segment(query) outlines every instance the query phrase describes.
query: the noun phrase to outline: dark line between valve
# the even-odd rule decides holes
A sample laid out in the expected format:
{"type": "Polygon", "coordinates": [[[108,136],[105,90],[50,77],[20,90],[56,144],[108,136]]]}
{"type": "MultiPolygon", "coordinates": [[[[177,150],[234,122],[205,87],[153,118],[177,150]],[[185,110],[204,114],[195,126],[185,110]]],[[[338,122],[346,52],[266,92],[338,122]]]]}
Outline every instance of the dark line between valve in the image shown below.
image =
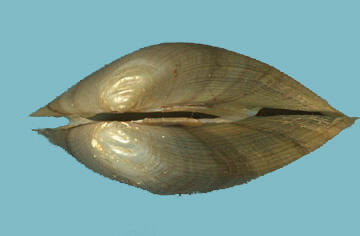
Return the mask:
{"type": "MultiPolygon", "coordinates": [[[[94,121],[129,121],[142,120],[146,118],[182,118],[205,119],[209,119],[218,118],[219,116],[196,112],[149,112],[139,113],[99,113],[94,116],[86,118],[94,121]]],[[[255,116],[260,117],[274,116],[285,115],[324,115],[319,112],[306,111],[302,111],[283,109],[265,108],[261,108],[255,116]]]]}

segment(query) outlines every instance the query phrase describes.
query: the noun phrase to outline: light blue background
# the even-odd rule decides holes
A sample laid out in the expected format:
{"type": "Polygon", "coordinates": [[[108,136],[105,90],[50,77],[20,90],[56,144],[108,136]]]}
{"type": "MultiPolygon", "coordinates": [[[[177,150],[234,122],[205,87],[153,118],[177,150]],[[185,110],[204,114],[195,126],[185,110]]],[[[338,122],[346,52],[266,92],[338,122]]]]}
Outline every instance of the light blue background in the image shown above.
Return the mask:
{"type": "Polygon", "coordinates": [[[53,127],[64,124],[66,119],[44,118],[31,118],[27,115],[48,102],[84,77],[106,64],[141,47],[162,42],[194,42],[214,45],[245,54],[272,65],[291,76],[327,100],[330,104],[351,116],[360,116],[359,101],[360,78],[359,74],[360,36],[360,5],[352,1],[242,1],[97,1],[0,1],[0,49],[1,107],[0,220],[0,235],[114,235],[118,236],[127,235],[360,235],[359,146],[360,135],[359,122],[330,141],[323,147],[290,165],[245,185],[206,194],[175,196],[159,196],[109,180],[85,168],[63,150],[51,144],[44,138],[31,131],[32,128],[53,127]]]}

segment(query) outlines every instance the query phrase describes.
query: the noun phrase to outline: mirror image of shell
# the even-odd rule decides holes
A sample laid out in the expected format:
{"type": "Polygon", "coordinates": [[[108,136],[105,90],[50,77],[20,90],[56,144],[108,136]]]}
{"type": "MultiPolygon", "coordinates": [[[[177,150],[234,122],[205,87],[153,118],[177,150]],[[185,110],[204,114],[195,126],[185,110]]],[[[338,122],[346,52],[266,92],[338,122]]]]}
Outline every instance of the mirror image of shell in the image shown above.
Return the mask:
{"type": "Polygon", "coordinates": [[[324,100],[287,75],[268,65],[243,55],[220,48],[204,45],[188,43],[165,43],[140,49],[113,62],[85,78],[45,106],[35,112],[30,116],[63,116],[69,119],[68,125],[52,129],[48,128],[35,130],[48,138],[50,142],[63,148],[80,162],[92,170],[106,177],[161,195],[178,194],[203,193],[242,184],[285,166],[318,148],[341,131],[353,124],[356,119],[347,116],[332,107],[324,100]]]}

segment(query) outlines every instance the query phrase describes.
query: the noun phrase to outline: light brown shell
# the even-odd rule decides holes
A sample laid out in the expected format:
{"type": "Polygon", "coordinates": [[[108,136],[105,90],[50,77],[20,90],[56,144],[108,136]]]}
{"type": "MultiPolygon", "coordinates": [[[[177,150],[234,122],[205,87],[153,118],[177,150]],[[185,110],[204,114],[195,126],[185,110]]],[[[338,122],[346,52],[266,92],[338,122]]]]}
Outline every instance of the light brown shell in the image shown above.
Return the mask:
{"type": "Polygon", "coordinates": [[[107,177],[159,194],[174,194],[204,192],[225,188],[244,183],[284,166],[319,147],[354,122],[355,118],[350,118],[333,108],[324,100],[288,76],[270,66],[245,56],[219,48],[204,45],[184,43],[168,43],[143,48],[116,61],[87,77],[50,103],[31,115],[36,116],[64,116],[70,119],[70,125],[58,128],[38,130],[53,143],[62,147],[87,167],[107,177]],[[130,113],[178,112],[189,112],[210,114],[218,118],[196,119],[191,117],[159,118],[150,118],[123,121],[94,118],[104,113],[130,113]],[[259,115],[264,108],[285,110],[289,112],[269,115],[259,115]]]}

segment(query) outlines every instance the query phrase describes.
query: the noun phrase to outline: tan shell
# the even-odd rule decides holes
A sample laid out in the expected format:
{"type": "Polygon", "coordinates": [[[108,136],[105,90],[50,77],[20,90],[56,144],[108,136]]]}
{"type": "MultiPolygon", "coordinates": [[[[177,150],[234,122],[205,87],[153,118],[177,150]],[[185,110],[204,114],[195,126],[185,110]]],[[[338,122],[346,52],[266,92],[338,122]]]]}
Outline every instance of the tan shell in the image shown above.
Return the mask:
{"type": "Polygon", "coordinates": [[[70,124],[60,128],[37,130],[52,142],[62,147],[87,167],[107,177],[159,194],[174,194],[204,192],[225,188],[244,183],[284,166],[319,147],[345,128],[353,124],[355,118],[350,118],[333,108],[324,100],[288,76],[270,66],[245,56],[219,48],[204,45],[184,43],[170,43],[147,47],[119,59],[84,79],[44,107],[31,115],[36,116],[64,116],[70,119],[70,124]],[[183,115],[187,112],[200,113],[212,116],[197,118],[183,115]],[[165,117],[153,118],[156,112],[163,112],[165,117]],[[131,118],[140,114],[145,114],[145,118],[131,118]],[[177,114],[176,117],[166,117],[169,113],[177,114]]]}

